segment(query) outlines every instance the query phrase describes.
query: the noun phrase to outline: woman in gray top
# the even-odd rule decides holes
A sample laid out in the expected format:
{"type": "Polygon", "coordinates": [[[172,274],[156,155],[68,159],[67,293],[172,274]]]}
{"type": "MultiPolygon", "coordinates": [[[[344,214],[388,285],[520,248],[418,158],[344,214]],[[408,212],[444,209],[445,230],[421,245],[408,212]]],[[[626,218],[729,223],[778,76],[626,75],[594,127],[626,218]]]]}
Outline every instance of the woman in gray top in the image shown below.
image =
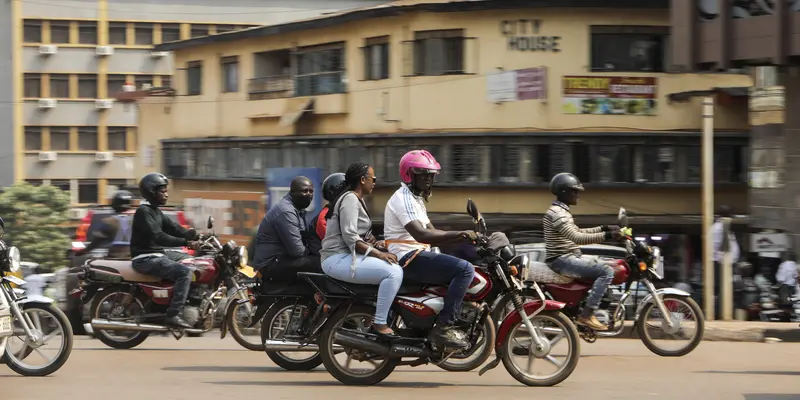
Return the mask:
{"type": "Polygon", "coordinates": [[[395,334],[387,324],[388,312],[401,285],[403,277],[403,271],[394,255],[388,252],[380,242],[376,242],[371,233],[371,220],[362,196],[371,194],[375,186],[376,179],[373,168],[366,164],[358,163],[350,166],[346,171],[344,183],[337,198],[332,201],[333,206],[326,216],[328,222],[325,237],[322,242],[321,257],[323,271],[332,278],[351,283],[379,285],[377,304],[372,328],[373,332],[383,335],[395,334]]]}

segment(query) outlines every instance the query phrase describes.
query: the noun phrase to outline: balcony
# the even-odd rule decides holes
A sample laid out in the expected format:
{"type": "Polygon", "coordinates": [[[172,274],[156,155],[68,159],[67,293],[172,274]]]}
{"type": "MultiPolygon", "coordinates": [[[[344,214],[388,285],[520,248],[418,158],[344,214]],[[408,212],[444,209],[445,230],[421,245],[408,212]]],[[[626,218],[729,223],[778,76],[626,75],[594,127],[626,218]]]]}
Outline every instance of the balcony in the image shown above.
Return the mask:
{"type": "Polygon", "coordinates": [[[294,97],[294,81],[290,75],[276,75],[272,76],[260,77],[249,79],[248,84],[248,92],[250,100],[258,100],[294,97]]]}

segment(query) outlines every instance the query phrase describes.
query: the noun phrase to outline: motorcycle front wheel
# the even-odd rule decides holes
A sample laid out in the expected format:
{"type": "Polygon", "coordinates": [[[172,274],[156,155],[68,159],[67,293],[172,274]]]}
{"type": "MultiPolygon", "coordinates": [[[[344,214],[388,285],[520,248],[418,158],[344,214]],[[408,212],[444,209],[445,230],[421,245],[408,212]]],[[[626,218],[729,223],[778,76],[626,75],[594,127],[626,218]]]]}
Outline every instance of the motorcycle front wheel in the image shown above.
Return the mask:
{"type": "Polygon", "coordinates": [[[28,321],[32,336],[28,336],[19,320],[14,321],[14,335],[7,338],[6,348],[2,358],[3,362],[16,373],[25,376],[47,376],[57,371],[65,364],[71,353],[73,345],[73,335],[72,328],[65,314],[53,304],[31,303],[21,305],[21,311],[28,321]],[[43,359],[46,361],[41,365],[37,365],[33,362],[43,359]],[[17,349],[17,345],[17,341],[22,348],[17,349]],[[52,357],[46,356],[50,353],[54,353],[52,357]],[[55,339],[61,336],[61,340],[55,339]],[[31,347],[32,351],[26,349],[31,347]]]}
{"type": "Polygon", "coordinates": [[[659,308],[654,302],[647,303],[642,309],[637,324],[638,335],[646,347],[655,354],[666,357],[678,357],[686,355],[695,349],[703,339],[705,322],[704,315],[698,304],[689,297],[667,294],[663,296],[664,305],[674,322],[679,324],[671,330],[666,324],[659,308]],[[673,349],[666,348],[668,344],[677,342],[682,339],[687,340],[686,344],[673,349]],[[655,319],[655,322],[648,322],[651,318],[655,319]],[[663,343],[656,341],[663,338],[663,343]],[[691,334],[686,333],[691,330],[691,334]]]}
{"type": "Polygon", "coordinates": [[[487,315],[483,323],[479,328],[479,338],[475,346],[465,352],[460,352],[452,356],[444,362],[438,366],[446,371],[457,372],[462,372],[471,371],[480,366],[491,356],[494,346],[496,335],[496,326],[491,316],[487,315]]]}
{"type": "Polygon", "coordinates": [[[523,321],[516,322],[510,329],[499,349],[504,366],[511,376],[518,381],[529,386],[555,386],[570,376],[576,367],[580,357],[580,341],[578,331],[570,319],[562,313],[557,311],[543,311],[529,319],[538,332],[538,336],[545,342],[543,348],[539,350],[534,343],[531,335],[523,321]],[[541,374],[533,371],[534,366],[542,364],[555,366],[555,371],[541,374]],[[528,339],[520,339],[524,335],[528,339]]]}

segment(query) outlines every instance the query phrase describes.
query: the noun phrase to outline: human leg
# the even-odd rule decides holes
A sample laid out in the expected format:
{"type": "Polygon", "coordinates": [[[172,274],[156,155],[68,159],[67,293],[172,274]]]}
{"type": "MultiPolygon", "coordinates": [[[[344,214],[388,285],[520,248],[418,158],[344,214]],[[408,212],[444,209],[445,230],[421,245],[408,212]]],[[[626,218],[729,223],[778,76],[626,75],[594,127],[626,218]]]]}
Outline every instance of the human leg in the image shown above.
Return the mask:
{"type": "Polygon", "coordinates": [[[173,282],[173,288],[172,299],[166,313],[166,317],[167,323],[185,328],[192,328],[180,315],[186,302],[191,282],[191,276],[193,269],[190,267],[171,260],[165,256],[161,257],[151,257],[144,259],[134,260],[132,265],[133,269],[140,273],[159,277],[173,282]]]}
{"type": "Polygon", "coordinates": [[[291,283],[296,281],[298,272],[322,273],[319,257],[310,255],[296,258],[292,258],[284,257],[264,267],[264,274],[268,280],[291,283]]]}
{"type": "Polygon", "coordinates": [[[583,255],[579,256],[573,255],[565,255],[554,260],[551,264],[551,268],[557,273],[569,277],[593,281],[592,291],[586,302],[586,306],[578,320],[578,323],[588,326],[595,330],[606,330],[607,326],[599,322],[593,314],[598,307],[608,287],[612,282],[614,275],[614,271],[608,263],[602,262],[598,257],[583,255]]]}

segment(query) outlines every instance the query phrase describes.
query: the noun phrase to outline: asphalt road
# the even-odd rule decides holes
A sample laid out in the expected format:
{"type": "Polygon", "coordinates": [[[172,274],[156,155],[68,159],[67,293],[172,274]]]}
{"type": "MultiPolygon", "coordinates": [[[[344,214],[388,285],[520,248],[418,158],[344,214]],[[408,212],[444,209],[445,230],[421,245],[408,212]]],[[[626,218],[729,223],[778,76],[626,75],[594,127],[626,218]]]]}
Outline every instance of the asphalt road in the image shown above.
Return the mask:
{"type": "Polygon", "coordinates": [[[551,399],[630,399],[777,400],[800,399],[800,344],[788,343],[766,344],[758,343],[704,342],[691,354],[682,358],[662,358],[652,354],[637,340],[601,340],[593,344],[582,343],[582,357],[576,371],[558,387],[532,388],[521,385],[508,375],[502,365],[480,378],[476,372],[452,373],[429,366],[415,368],[400,367],[385,381],[377,387],[344,387],[321,367],[311,372],[291,373],[279,369],[262,353],[243,350],[231,339],[220,340],[215,333],[202,338],[187,338],[177,341],[170,337],[152,337],[135,350],[113,350],[88,337],[76,337],[75,347],[68,363],[54,375],[44,378],[21,378],[0,364],[0,400],[56,399],[112,400],[135,399],[193,400],[242,398],[279,399],[403,399],[428,397],[468,399],[542,398],[551,399]]]}

